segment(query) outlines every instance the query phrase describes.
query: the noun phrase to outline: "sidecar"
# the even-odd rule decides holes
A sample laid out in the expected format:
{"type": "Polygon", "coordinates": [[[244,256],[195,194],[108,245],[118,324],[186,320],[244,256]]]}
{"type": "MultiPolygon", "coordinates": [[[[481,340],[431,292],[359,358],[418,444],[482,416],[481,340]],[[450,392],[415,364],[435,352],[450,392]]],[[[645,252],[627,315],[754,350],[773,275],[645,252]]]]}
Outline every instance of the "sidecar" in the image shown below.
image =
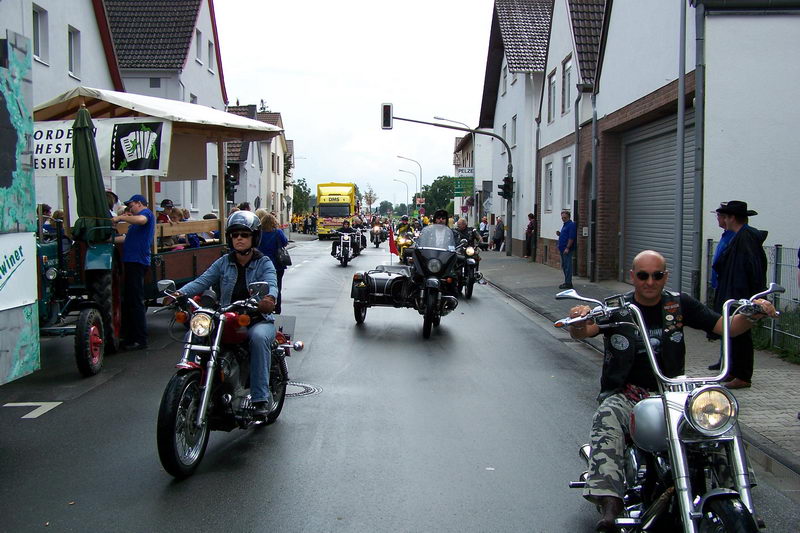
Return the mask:
{"type": "Polygon", "coordinates": [[[411,267],[404,265],[379,265],[375,269],[354,274],[351,290],[351,297],[353,301],[355,319],[358,324],[364,323],[367,308],[375,306],[402,308],[417,308],[415,287],[411,267]]]}

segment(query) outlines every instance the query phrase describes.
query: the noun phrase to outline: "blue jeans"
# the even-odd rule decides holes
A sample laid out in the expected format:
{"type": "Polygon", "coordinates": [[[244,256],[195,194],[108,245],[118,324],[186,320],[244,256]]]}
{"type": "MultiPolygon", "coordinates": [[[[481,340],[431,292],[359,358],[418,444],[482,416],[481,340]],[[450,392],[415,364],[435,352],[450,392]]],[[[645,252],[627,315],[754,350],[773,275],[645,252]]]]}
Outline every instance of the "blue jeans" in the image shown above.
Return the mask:
{"type": "Polygon", "coordinates": [[[570,285],[572,284],[572,265],[573,261],[574,249],[570,249],[570,251],[566,254],[561,251],[560,250],[562,272],[563,271],[565,279],[564,283],[570,285]]]}
{"type": "Polygon", "coordinates": [[[275,323],[262,321],[250,327],[248,332],[250,355],[250,380],[251,400],[254,402],[261,402],[266,401],[270,394],[269,389],[269,378],[271,359],[271,353],[270,346],[276,335],[275,323]]]}

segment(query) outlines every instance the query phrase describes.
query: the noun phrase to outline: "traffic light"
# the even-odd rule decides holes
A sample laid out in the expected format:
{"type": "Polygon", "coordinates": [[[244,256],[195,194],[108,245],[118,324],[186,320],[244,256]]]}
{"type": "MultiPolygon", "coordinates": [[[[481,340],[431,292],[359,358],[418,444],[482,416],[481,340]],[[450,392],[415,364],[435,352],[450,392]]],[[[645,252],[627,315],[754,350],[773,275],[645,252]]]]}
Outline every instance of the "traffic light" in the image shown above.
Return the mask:
{"type": "Polygon", "coordinates": [[[381,129],[393,129],[393,107],[391,103],[385,103],[381,105],[382,109],[382,114],[381,129]]]}
{"type": "Polygon", "coordinates": [[[238,179],[233,175],[226,175],[225,180],[225,194],[227,198],[232,200],[234,194],[236,190],[236,186],[238,185],[238,179]]]}
{"type": "Polygon", "coordinates": [[[498,184],[499,194],[500,197],[506,199],[513,199],[513,180],[509,177],[505,177],[502,184],[498,184]]]}

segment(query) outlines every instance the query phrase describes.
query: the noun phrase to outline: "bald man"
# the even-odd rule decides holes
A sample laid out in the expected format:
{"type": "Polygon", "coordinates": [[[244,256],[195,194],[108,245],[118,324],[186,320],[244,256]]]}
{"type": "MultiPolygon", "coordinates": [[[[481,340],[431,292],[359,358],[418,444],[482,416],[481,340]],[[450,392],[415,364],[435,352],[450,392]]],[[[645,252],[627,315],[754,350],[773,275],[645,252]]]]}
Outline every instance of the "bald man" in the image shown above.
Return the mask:
{"type": "MultiPolygon", "coordinates": [[[[614,520],[623,509],[623,479],[625,436],[629,431],[630,414],[635,404],[657,390],[658,386],[643,344],[630,327],[603,329],[605,353],[601,382],[600,405],[595,413],[590,437],[591,451],[588,474],[583,496],[602,507],[602,517],[597,526],[597,531],[615,531],[614,520]]],[[[722,334],[723,319],[720,315],[687,294],[666,291],[665,287],[669,277],[665,258],[657,251],[647,250],[638,254],[634,259],[629,275],[635,289],[623,297],[641,310],[662,373],[669,377],[675,377],[684,373],[685,349],[682,330],[684,325],[708,332],[722,334]]],[[[572,338],[581,339],[598,335],[601,331],[597,325],[587,321],[569,327],[572,338]]],[[[742,314],[733,317],[730,334],[735,336],[749,330],[754,323],[742,314]]],[[[774,307],[766,300],[757,300],[767,315],[755,315],[754,319],[775,315],[774,307]]],[[[583,304],[571,308],[570,317],[584,316],[592,310],[583,304]]],[[[619,319],[630,321],[629,317],[619,319]]]]}

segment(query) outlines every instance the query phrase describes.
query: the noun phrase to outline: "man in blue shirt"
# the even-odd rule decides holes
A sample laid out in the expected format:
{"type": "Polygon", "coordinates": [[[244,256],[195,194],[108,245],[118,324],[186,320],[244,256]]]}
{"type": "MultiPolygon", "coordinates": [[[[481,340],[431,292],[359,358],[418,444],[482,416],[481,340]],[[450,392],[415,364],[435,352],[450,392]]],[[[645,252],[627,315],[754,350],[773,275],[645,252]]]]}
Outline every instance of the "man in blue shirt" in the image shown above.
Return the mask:
{"type": "Polygon", "coordinates": [[[144,289],[144,277],[150,265],[152,247],[155,230],[155,216],[148,208],[147,198],[139,194],[135,194],[125,203],[133,214],[112,217],[113,222],[125,222],[129,224],[127,234],[118,238],[124,245],[122,254],[125,278],[122,301],[123,349],[136,350],[147,348],[146,310],[143,299],[144,289]]]}
{"type": "Polygon", "coordinates": [[[561,230],[556,232],[558,236],[558,249],[560,253],[562,269],[564,273],[565,279],[564,283],[559,286],[560,289],[569,289],[573,288],[572,281],[572,265],[577,234],[576,224],[570,218],[571,216],[569,211],[563,209],[561,216],[563,223],[561,230]]]}

